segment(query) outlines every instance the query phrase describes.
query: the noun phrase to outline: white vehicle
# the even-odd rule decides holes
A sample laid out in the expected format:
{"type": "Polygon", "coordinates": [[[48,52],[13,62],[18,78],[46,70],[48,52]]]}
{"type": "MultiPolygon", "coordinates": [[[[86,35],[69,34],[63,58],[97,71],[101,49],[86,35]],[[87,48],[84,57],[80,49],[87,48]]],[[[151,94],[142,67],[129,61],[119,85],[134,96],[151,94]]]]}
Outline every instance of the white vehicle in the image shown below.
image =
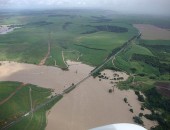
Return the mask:
{"type": "Polygon", "coordinates": [[[28,116],[30,114],[28,113],[27,113],[23,116],[28,116]]]}

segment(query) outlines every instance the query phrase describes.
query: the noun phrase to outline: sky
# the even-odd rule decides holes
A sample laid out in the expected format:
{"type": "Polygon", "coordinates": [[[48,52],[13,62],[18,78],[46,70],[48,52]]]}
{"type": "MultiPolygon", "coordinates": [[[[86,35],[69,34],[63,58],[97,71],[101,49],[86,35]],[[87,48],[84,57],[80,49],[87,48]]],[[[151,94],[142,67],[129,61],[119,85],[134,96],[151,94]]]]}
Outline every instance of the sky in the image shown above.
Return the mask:
{"type": "Polygon", "coordinates": [[[103,9],[111,10],[115,11],[120,12],[137,13],[146,14],[170,15],[170,0],[0,0],[0,7],[1,9],[8,8],[19,8],[19,9],[23,8],[27,9],[28,8],[57,8],[84,8],[103,9]]]}

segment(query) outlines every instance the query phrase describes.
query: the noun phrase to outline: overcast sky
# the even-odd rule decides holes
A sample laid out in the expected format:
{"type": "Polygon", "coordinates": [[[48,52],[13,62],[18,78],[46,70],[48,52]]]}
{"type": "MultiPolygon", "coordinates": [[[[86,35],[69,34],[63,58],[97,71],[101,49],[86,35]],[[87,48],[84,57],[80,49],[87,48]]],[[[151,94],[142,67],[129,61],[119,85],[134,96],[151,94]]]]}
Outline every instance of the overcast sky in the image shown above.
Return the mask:
{"type": "Polygon", "coordinates": [[[170,0],[0,0],[0,8],[93,8],[106,9],[123,12],[137,13],[152,14],[163,14],[170,15],[170,0]]]}

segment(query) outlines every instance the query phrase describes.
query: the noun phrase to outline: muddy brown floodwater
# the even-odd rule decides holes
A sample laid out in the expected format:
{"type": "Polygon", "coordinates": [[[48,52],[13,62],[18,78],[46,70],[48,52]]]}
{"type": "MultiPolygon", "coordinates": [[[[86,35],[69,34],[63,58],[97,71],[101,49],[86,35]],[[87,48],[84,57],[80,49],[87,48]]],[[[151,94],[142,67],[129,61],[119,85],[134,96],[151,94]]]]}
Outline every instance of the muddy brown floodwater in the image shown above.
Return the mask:
{"type": "MultiPolygon", "coordinates": [[[[47,114],[47,125],[46,130],[85,130],[96,127],[109,124],[118,123],[133,123],[133,116],[137,115],[141,112],[145,114],[151,112],[147,110],[143,111],[139,110],[141,106],[139,100],[138,102],[137,97],[132,90],[122,91],[116,88],[116,82],[119,82],[114,80],[109,80],[114,78],[115,74],[124,79],[125,81],[128,77],[128,75],[122,72],[114,72],[110,70],[105,70],[101,73],[109,78],[107,79],[102,79],[99,82],[99,78],[95,78],[91,77],[82,83],[75,89],[70,93],[64,96],[64,98],[57,103],[47,114]],[[122,100],[126,97],[127,98],[129,105],[122,100]],[[114,86],[114,92],[110,93],[108,91],[109,89],[113,89],[114,86]],[[128,110],[131,108],[133,109],[134,113],[132,113],[128,110]]],[[[1,62],[0,71],[0,81],[17,81],[21,82],[34,84],[42,87],[54,89],[56,93],[61,93],[64,89],[68,87],[73,83],[77,83],[89,74],[93,67],[83,64],[79,62],[67,61],[69,67],[69,71],[64,71],[56,67],[42,66],[20,63],[4,61],[5,62],[1,62]]],[[[148,129],[156,124],[156,122],[149,121],[143,117],[144,123],[146,128],[148,129]]]]}

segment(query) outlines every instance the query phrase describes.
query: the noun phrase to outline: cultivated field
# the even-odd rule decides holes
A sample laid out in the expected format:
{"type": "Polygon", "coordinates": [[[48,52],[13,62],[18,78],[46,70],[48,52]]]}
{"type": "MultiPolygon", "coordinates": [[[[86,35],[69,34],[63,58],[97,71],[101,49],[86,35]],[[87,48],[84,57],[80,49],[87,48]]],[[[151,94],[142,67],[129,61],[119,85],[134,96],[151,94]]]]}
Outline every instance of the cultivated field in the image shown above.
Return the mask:
{"type": "Polygon", "coordinates": [[[23,115],[32,109],[44,102],[48,100],[51,95],[51,91],[50,89],[42,88],[35,86],[36,85],[25,84],[17,82],[6,82],[2,81],[4,82],[0,82],[0,114],[1,112],[0,121],[0,129],[7,129],[11,130],[18,129],[32,129],[30,130],[44,129],[46,125],[46,111],[52,107],[56,101],[52,104],[49,104],[44,107],[44,109],[41,109],[26,117],[14,124],[15,121],[23,117],[23,115]],[[9,128],[5,126],[11,126],[8,124],[12,124],[13,122],[13,126],[9,128]]]}
{"type": "Polygon", "coordinates": [[[170,40],[170,31],[167,29],[160,28],[153,25],[145,24],[134,24],[134,28],[135,27],[142,33],[142,37],[140,38],[147,40],[170,40]]]}
{"type": "MultiPolygon", "coordinates": [[[[17,25],[22,24],[22,27],[6,34],[7,35],[0,35],[0,60],[9,60],[13,61],[29,63],[34,64],[40,64],[43,59],[49,54],[44,65],[57,66],[61,68],[66,68],[67,66],[63,60],[63,52],[64,56],[68,57],[66,53],[69,52],[69,57],[71,60],[75,57],[75,52],[78,52],[81,57],[77,59],[82,62],[87,63],[93,65],[99,65],[107,56],[111,51],[113,49],[120,46],[131,37],[137,33],[137,30],[131,25],[127,23],[112,22],[112,16],[100,16],[100,12],[93,11],[89,13],[80,10],[78,14],[74,11],[64,11],[60,10],[51,12],[49,11],[45,12],[37,11],[25,12],[21,14],[17,12],[13,12],[13,16],[8,16],[7,12],[3,20],[0,20],[0,25],[8,25],[12,24],[17,25]],[[49,53],[49,47],[49,43],[51,48],[49,53]]],[[[107,12],[103,12],[104,15],[107,12]]]]}

